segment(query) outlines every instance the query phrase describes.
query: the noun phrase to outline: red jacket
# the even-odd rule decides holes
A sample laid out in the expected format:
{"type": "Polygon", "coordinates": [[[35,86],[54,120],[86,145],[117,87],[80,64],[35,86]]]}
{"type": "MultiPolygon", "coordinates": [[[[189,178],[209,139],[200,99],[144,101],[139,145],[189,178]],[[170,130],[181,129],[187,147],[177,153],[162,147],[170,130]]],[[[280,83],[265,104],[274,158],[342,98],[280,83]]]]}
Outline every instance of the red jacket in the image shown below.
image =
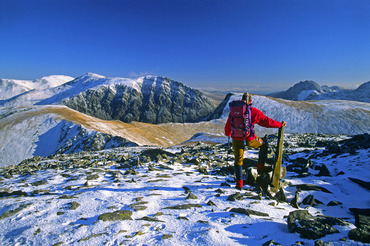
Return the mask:
{"type": "MultiPolygon", "coordinates": [[[[258,109],[253,107],[251,107],[251,122],[253,127],[255,123],[256,124],[268,128],[280,128],[282,125],[282,123],[274,120],[264,115],[264,113],[258,109]]],[[[226,124],[224,129],[225,131],[225,135],[230,137],[232,132],[231,127],[231,117],[229,116],[226,124]]],[[[245,141],[251,141],[255,139],[255,135],[246,137],[245,141]]],[[[235,138],[233,139],[239,140],[243,141],[243,138],[235,138]]]]}

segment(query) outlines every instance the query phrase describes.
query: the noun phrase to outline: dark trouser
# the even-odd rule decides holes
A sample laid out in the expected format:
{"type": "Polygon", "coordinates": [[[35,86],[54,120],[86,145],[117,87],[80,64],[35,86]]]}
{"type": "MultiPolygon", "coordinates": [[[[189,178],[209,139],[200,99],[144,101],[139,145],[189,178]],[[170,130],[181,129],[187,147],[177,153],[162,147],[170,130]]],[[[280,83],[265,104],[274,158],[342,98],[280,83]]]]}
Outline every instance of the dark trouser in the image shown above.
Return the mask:
{"type": "MultiPolygon", "coordinates": [[[[237,140],[233,139],[232,142],[234,154],[235,162],[234,161],[235,172],[235,176],[237,180],[241,180],[242,178],[242,171],[244,155],[244,150],[245,146],[244,141],[240,140],[237,140]]],[[[246,146],[249,147],[257,149],[259,148],[259,154],[258,163],[260,163],[264,164],[267,158],[267,154],[268,146],[267,142],[265,142],[260,138],[257,135],[254,140],[250,141],[246,141],[246,146]]]]}

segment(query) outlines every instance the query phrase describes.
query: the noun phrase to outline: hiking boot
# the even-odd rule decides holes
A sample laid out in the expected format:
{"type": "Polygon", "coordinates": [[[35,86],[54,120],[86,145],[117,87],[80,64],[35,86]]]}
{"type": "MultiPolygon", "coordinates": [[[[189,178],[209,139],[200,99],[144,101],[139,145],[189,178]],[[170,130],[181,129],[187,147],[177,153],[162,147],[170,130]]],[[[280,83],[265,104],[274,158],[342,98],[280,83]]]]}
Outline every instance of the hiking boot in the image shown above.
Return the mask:
{"type": "Polygon", "coordinates": [[[236,180],[236,187],[235,188],[239,190],[242,190],[243,184],[243,180],[236,180]]]}
{"type": "Polygon", "coordinates": [[[270,166],[265,166],[265,164],[263,163],[257,163],[257,170],[258,174],[262,174],[267,173],[272,171],[272,167],[270,166]]]}

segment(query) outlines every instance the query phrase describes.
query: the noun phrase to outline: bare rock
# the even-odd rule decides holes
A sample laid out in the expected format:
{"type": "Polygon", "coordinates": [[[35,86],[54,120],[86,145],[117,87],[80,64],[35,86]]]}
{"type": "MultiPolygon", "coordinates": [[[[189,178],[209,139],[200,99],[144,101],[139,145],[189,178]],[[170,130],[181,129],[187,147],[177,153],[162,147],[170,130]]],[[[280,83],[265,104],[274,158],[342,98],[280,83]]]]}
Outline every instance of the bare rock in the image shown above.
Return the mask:
{"type": "Polygon", "coordinates": [[[132,217],[132,211],[128,210],[117,210],[119,211],[105,213],[99,216],[98,219],[98,220],[107,221],[111,221],[128,220],[132,220],[131,215],[132,217]]]}
{"type": "Polygon", "coordinates": [[[310,214],[309,214],[307,210],[295,210],[297,211],[290,212],[288,218],[288,228],[291,233],[295,232],[299,233],[302,238],[313,239],[318,239],[325,236],[329,234],[338,233],[339,231],[332,226],[337,224],[344,225],[347,223],[340,219],[332,217],[320,216],[314,217],[310,214]]]}

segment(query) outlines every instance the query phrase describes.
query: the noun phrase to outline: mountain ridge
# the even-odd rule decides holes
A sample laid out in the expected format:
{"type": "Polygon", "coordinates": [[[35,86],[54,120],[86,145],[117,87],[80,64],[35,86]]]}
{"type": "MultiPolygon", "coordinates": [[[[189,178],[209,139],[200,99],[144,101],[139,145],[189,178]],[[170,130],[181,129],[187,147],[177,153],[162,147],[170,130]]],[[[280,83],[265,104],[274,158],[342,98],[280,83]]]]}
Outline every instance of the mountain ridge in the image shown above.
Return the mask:
{"type": "MultiPolygon", "coordinates": [[[[1,159],[2,163],[13,164],[36,155],[48,155],[54,153],[66,153],[70,150],[74,152],[84,151],[84,141],[88,149],[103,149],[114,146],[137,145],[141,146],[150,145],[169,147],[174,145],[194,143],[202,141],[219,143],[224,137],[224,127],[229,111],[228,103],[232,100],[241,99],[242,93],[228,94],[218,107],[210,106],[209,101],[202,101],[205,97],[200,92],[168,78],[156,76],[147,76],[135,78],[111,78],[96,74],[90,73],[56,87],[26,92],[12,99],[2,101],[0,108],[0,136],[3,140],[0,144],[0,150],[4,153],[10,153],[1,159]],[[54,143],[50,150],[40,148],[46,145],[48,137],[54,143]],[[201,116],[191,114],[200,112],[201,104],[205,105],[201,116]],[[153,120],[148,122],[139,117],[145,117],[153,120]],[[125,123],[120,116],[129,117],[125,123]],[[173,117],[178,117],[177,124],[173,117]],[[81,105],[82,109],[74,108],[81,105]],[[20,150],[15,154],[14,149],[20,150]],[[189,115],[193,117],[185,119],[189,115]]],[[[317,133],[354,135],[370,132],[370,104],[364,102],[333,100],[309,101],[295,101],[256,95],[253,95],[253,104],[271,118],[289,123],[286,128],[286,133],[317,133]]],[[[256,134],[262,137],[266,134],[276,133],[276,129],[267,129],[256,125],[256,134]]]]}
{"type": "Polygon", "coordinates": [[[338,86],[332,86],[320,85],[314,81],[306,80],[307,81],[302,81],[294,85],[287,90],[279,92],[271,93],[266,96],[268,96],[291,100],[297,101],[318,100],[345,100],[365,102],[370,103],[370,81],[364,83],[357,88],[353,90],[349,89],[345,89],[338,86]]]}
{"type": "Polygon", "coordinates": [[[69,76],[63,75],[51,75],[49,76],[45,76],[41,78],[32,81],[30,80],[3,79],[0,79],[0,100],[5,100],[10,99],[20,94],[28,92],[36,89],[39,90],[56,87],[74,79],[74,78],[69,76]]]}
{"type": "Polygon", "coordinates": [[[4,100],[0,105],[7,107],[14,107],[36,105],[46,105],[55,104],[64,105],[81,112],[101,119],[114,120],[120,120],[124,122],[138,121],[147,123],[186,122],[198,122],[204,119],[213,112],[215,105],[200,91],[187,86],[181,83],[164,77],[156,76],[147,76],[135,78],[107,77],[97,74],[89,73],[56,87],[39,90],[30,91],[8,100],[4,100]]]}
{"type": "MultiPolygon", "coordinates": [[[[337,134],[342,134],[355,135],[370,132],[370,108],[370,103],[352,101],[336,100],[306,101],[296,101],[257,95],[252,95],[253,102],[252,105],[265,113],[269,117],[278,121],[286,121],[287,125],[284,131],[294,133],[314,133],[337,134]]],[[[228,104],[233,100],[240,100],[242,97],[242,93],[229,93],[224,100],[215,111],[215,112],[208,120],[218,119],[226,121],[229,113],[229,109],[228,104]]],[[[255,125],[258,130],[262,133],[271,133],[275,130],[261,127],[255,125]]]]}

